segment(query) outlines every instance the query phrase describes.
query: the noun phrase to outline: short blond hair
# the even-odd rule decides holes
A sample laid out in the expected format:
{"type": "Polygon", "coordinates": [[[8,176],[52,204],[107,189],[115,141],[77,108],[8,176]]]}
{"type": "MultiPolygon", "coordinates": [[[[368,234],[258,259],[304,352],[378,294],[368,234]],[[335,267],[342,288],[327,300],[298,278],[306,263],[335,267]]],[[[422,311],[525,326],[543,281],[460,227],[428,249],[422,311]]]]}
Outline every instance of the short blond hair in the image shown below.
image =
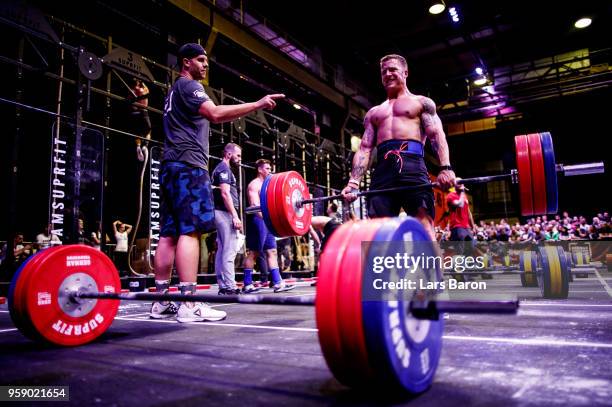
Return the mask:
{"type": "Polygon", "coordinates": [[[408,70],[408,65],[406,60],[403,56],[396,54],[388,54],[381,58],[380,63],[381,67],[384,62],[385,62],[389,60],[395,60],[399,61],[402,66],[405,70],[408,70]]]}

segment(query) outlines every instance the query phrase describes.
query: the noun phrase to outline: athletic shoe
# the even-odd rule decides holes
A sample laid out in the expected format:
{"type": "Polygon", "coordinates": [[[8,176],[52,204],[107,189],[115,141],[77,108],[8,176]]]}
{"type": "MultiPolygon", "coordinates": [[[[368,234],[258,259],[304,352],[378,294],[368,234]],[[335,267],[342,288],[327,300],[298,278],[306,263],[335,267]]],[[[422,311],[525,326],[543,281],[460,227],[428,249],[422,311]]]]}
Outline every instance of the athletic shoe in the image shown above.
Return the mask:
{"type": "Polygon", "coordinates": [[[158,302],[153,302],[150,313],[150,318],[156,319],[160,319],[175,315],[177,314],[178,308],[177,304],[173,302],[169,302],[165,304],[158,302]]]}
{"type": "Polygon", "coordinates": [[[214,321],[219,321],[226,318],[226,312],[213,309],[208,305],[202,302],[188,303],[182,302],[178,309],[177,316],[177,321],[182,323],[189,322],[214,321]]]}
{"type": "Polygon", "coordinates": [[[273,287],[272,287],[275,293],[284,292],[292,290],[296,288],[296,286],[294,285],[287,285],[283,280],[281,283],[273,285],[273,287]]]}
{"type": "Polygon", "coordinates": [[[260,289],[255,287],[253,284],[249,284],[251,285],[244,286],[242,290],[242,294],[252,294],[256,293],[260,291],[260,289]]]}
{"type": "Polygon", "coordinates": [[[241,294],[241,290],[237,288],[235,289],[220,288],[218,292],[218,295],[237,295],[241,294]]]}

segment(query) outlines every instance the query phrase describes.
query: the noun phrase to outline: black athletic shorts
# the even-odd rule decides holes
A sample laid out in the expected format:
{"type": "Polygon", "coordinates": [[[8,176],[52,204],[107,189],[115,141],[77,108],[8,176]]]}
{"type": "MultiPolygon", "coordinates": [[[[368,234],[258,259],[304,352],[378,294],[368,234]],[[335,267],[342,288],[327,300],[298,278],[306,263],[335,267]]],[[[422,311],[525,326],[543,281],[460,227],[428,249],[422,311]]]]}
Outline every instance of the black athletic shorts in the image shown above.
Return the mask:
{"type": "MultiPolygon", "coordinates": [[[[372,181],[369,189],[381,189],[400,186],[419,185],[431,183],[423,157],[423,146],[419,141],[405,140],[387,140],[377,146],[377,163],[372,172],[372,181]]],[[[435,218],[434,196],[431,187],[402,191],[371,195],[368,200],[368,216],[372,218],[392,216],[398,216],[402,207],[409,216],[416,216],[420,208],[424,208],[427,214],[433,219],[435,218]]]]}

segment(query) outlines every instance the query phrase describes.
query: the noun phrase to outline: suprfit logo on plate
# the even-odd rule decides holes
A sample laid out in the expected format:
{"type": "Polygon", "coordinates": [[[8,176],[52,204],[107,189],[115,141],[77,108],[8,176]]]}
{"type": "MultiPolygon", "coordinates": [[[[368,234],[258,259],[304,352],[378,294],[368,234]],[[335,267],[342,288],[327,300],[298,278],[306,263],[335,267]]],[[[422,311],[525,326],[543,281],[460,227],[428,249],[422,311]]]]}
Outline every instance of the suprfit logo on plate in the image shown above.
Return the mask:
{"type": "Polygon", "coordinates": [[[66,266],[69,267],[86,266],[90,266],[91,264],[91,257],[88,255],[79,255],[75,256],[67,256],[66,259],[66,266]]]}

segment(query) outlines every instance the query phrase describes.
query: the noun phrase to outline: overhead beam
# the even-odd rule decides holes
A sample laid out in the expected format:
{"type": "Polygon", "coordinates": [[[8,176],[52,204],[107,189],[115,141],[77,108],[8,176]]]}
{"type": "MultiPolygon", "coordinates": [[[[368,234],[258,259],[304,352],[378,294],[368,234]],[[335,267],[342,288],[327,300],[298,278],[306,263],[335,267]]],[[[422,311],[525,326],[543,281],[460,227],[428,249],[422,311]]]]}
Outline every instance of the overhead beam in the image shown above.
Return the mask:
{"type": "Polygon", "coordinates": [[[265,61],[269,63],[290,77],[298,81],[340,107],[359,117],[363,117],[365,113],[364,109],[354,103],[347,103],[349,97],[338,90],[330,86],[302,67],[235,22],[216,12],[206,5],[197,0],[170,0],[170,3],[207,25],[213,30],[223,35],[265,61]]]}

